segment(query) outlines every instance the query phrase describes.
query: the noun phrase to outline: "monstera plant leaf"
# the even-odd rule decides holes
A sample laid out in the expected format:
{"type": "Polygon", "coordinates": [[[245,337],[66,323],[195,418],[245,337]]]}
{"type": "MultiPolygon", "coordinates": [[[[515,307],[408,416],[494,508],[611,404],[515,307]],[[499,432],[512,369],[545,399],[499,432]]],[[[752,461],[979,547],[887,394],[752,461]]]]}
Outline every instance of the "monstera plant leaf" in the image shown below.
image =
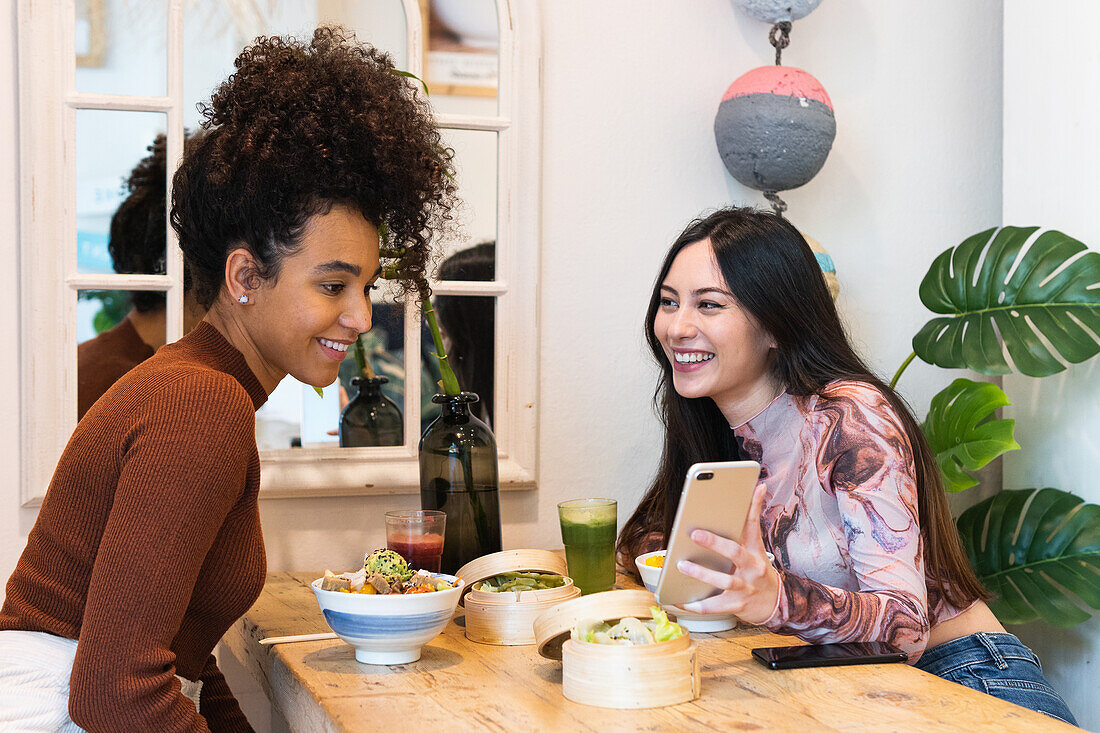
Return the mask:
{"type": "Polygon", "coordinates": [[[1100,609],[1100,506],[1088,504],[1073,494],[1053,488],[1005,490],[963,512],[957,523],[964,547],[979,578],[995,597],[989,606],[1003,623],[1018,624],[1041,619],[1052,625],[1068,628],[1088,619],[1091,613],[1082,608],[1077,599],[1094,609],[1100,609]]]}
{"type": "Polygon", "coordinates": [[[1028,376],[1047,376],[1066,368],[1053,352],[1069,363],[1080,363],[1100,352],[1100,346],[1091,334],[1100,334],[1100,253],[1089,251],[1082,243],[1056,230],[1042,232],[1020,257],[1025,244],[1038,228],[1005,227],[981,232],[937,256],[921,284],[919,292],[922,302],[933,312],[947,315],[931,319],[913,339],[913,351],[926,362],[948,368],[968,368],[984,374],[1005,374],[1011,371],[1002,351],[1002,342],[1017,370],[1028,376]]]}
{"type": "Polygon", "coordinates": [[[1015,421],[1010,419],[995,419],[991,417],[996,409],[1011,404],[1007,396],[997,385],[959,378],[933,398],[926,422],[921,426],[934,453],[944,479],[945,489],[951,492],[959,492],[979,483],[967,471],[980,469],[995,458],[1009,451],[1021,448],[1013,436],[1015,421]]]}

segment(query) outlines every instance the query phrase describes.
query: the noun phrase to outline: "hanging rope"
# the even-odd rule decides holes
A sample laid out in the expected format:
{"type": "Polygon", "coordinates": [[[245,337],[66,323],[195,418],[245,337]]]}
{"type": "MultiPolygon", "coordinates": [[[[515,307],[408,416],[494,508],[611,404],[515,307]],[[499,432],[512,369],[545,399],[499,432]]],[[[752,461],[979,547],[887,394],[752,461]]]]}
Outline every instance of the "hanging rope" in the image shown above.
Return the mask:
{"type": "Polygon", "coordinates": [[[778,216],[782,217],[788,206],[778,195],[777,191],[764,191],[763,194],[765,198],[769,201],[774,211],[778,216]]]}
{"type": "Polygon", "coordinates": [[[769,42],[776,49],[775,61],[775,65],[781,65],[781,54],[783,49],[790,45],[790,32],[792,25],[790,21],[782,21],[773,25],[769,33],[769,42]]]}

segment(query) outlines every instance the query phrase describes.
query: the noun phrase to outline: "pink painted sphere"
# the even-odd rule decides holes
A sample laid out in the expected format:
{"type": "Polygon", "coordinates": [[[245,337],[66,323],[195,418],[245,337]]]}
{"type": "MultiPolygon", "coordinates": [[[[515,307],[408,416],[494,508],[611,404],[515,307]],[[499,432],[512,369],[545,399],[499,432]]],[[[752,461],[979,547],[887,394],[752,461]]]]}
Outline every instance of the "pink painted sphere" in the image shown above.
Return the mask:
{"type": "Polygon", "coordinates": [[[810,74],[798,68],[785,66],[765,66],[752,70],[735,80],[726,91],[715,119],[715,136],[720,155],[732,176],[744,185],[762,191],[781,191],[796,188],[810,180],[822,167],[835,139],[836,127],[832,103],[822,84],[810,74]]]}

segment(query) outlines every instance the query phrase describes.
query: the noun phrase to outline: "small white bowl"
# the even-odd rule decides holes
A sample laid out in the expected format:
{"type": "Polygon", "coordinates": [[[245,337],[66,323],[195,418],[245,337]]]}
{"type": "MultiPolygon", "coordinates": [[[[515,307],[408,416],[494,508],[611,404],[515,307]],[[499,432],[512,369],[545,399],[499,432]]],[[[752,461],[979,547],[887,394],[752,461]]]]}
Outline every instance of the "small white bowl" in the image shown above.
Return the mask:
{"type": "Polygon", "coordinates": [[[355,648],[355,657],[358,662],[376,665],[390,665],[410,663],[420,659],[422,647],[438,635],[452,618],[465,583],[454,576],[442,574],[432,574],[455,584],[455,588],[427,593],[383,595],[372,595],[324,590],[320,588],[323,578],[313,581],[311,585],[326,621],[339,638],[355,648]]]}
{"type": "MultiPolygon", "coordinates": [[[[737,617],[733,614],[698,614],[686,612],[672,606],[661,606],[676,618],[677,622],[690,632],[709,633],[730,630],[737,626],[737,617]]],[[[666,549],[637,556],[635,561],[645,587],[652,593],[656,593],[657,584],[662,571],[661,567],[646,565],[645,561],[649,558],[659,556],[663,558],[666,554],[666,549]]]]}

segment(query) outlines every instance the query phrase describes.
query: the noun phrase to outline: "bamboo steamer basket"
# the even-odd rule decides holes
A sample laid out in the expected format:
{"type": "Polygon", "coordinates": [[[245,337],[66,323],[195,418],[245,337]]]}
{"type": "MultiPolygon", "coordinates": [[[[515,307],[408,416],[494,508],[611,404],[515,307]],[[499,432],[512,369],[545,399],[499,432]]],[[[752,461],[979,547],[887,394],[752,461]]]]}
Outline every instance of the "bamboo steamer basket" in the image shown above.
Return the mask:
{"type": "Polygon", "coordinates": [[[529,645],[535,643],[534,620],[545,611],[559,603],[580,596],[581,592],[566,575],[567,567],[564,558],[550,551],[529,549],[499,552],[477,558],[460,568],[457,575],[467,581],[467,591],[461,601],[465,608],[465,635],[470,640],[479,643],[498,645],[529,645]],[[522,591],[489,592],[472,590],[474,584],[498,574],[518,571],[537,572],[563,575],[566,584],[557,588],[522,591]]]}
{"type": "Polygon", "coordinates": [[[535,620],[535,631],[540,654],[546,658],[563,660],[563,693],[566,698],[578,703],[606,708],[633,709],[661,707],[691,701],[701,695],[701,676],[696,644],[687,634],[677,639],[650,645],[630,646],[602,645],[569,639],[571,628],[580,621],[594,619],[609,621],[625,617],[652,618],[650,607],[658,605],[652,593],[640,590],[620,590],[593,594],[560,603],[535,620]]]}

